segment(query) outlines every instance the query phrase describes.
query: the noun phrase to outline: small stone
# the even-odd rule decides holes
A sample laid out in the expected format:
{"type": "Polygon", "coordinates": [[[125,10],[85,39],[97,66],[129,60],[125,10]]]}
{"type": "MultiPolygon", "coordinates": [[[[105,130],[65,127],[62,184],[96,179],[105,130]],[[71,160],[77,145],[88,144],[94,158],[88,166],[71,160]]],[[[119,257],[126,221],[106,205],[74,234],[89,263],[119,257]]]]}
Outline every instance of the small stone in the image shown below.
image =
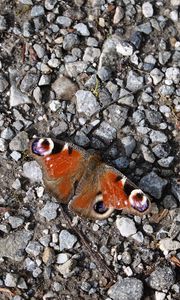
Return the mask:
{"type": "Polygon", "coordinates": [[[50,221],[56,218],[57,216],[57,209],[59,208],[59,204],[56,204],[58,203],[48,201],[45,205],[40,211],[39,214],[47,219],[47,221],[50,221]]]}
{"type": "Polygon", "coordinates": [[[106,144],[110,144],[116,137],[116,129],[106,122],[104,121],[100,124],[99,128],[98,128],[95,130],[93,135],[100,139],[101,140],[103,140],[106,144]]]}
{"type": "Polygon", "coordinates": [[[42,249],[42,247],[39,242],[35,241],[30,241],[27,246],[26,249],[25,249],[28,254],[35,256],[35,257],[39,255],[42,249]]]}
{"type": "Polygon", "coordinates": [[[153,153],[159,158],[164,158],[168,156],[170,152],[170,147],[167,143],[165,144],[161,144],[157,145],[152,148],[153,153]]]}
{"type": "Polygon", "coordinates": [[[125,279],[121,279],[112,286],[110,288],[108,291],[108,296],[112,298],[110,299],[117,300],[137,300],[141,300],[143,295],[143,284],[139,279],[133,278],[123,278],[125,279]]]}
{"type": "Polygon", "coordinates": [[[10,129],[12,128],[8,127],[6,128],[3,130],[2,130],[1,134],[1,138],[6,139],[4,140],[9,140],[13,138],[14,134],[14,132],[10,129]]]}
{"type": "Polygon", "coordinates": [[[83,90],[78,90],[75,95],[76,97],[76,107],[79,114],[82,114],[86,116],[87,117],[91,117],[94,113],[98,112],[100,108],[99,104],[96,99],[92,92],[83,90]]]}
{"type": "Polygon", "coordinates": [[[177,240],[172,240],[172,238],[163,238],[165,239],[161,239],[159,242],[159,246],[160,250],[164,252],[165,255],[167,255],[169,251],[175,251],[179,249],[180,249],[180,242],[176,241],[177,240]]]}
{"type": "Polygon", "coordinates": [[[8,273],[7,272],[4,282],[5,282],[5,286],[10,287],[16,287],[18,278],[16,274],[8,273]]]}
{"type": "Polygon", "coordinates": [[[174,82],[172,83],[178,84],[180,81],[180,69],[176,67],[170,67],[168,68],[167,69],[165,75],[168,80],[172,80],[174,82]]]}
{"type": "Polygon", "coordinates": [[[22,80],[20,86],[21,91],[26,93],[30,93],[32,89],[33,89],[37,86],[39,78],[39,75],[37,74],[31,73],[27,73],[22,80]]]}
{"type": "Polygon", "coordinates": [[[165,65],[169,60],[171,56],[171,52],[169,51],[160,51],[159,54],[159,58],[158,56],[159,62],[161,65],[165,65]]]}
{"type": "Polygon", "coordinates": [[[0,15],[0,32],[8,30],[7,29],[7,24],[6,20],[4,16],[0,15]]]}
{"type": "Polygon", "coordinates": [[[144,2],[142,6],[142,11],[143,15],[147,18],[151,18],[153,16],[153,12],[154,13],[152,4],[149,2],[144,2]]]}
{"type": "Polygon", "coordinates": [[[13,187],[16,191],[17,190],[21,188],[21,183],[19,179],[17,178],[12,184],[12,189],[13,187]]]}
{"type": "Polygon", "coordinates": [[[116,225],[122,236],[127,237],[129,237],[136,233],[137,231],[134,221],[126,217],[120,217],[122,218],[117,218],[116,221],[116,225]]]}
{"type": "Polygon", "coordinates": [[[18,161],[21,157],[21,153],[20,153],[17,151],[12,151],[12,153],[10,155],[12,158],[13,159],[16,161],[18,161]]]}
{"type": "Polygon", "coordinates": [[[121,41],[123,42],[118,43],[116,47],[117,53],[118,53],[124,56],[131,56],[133,53],[133,47],[130,43],[126,41],[121,41]]]}
{"type": "Polygon", "coordinates": [[[88,63],[83,61],[75,61],[77,62],[67,63],[66,62],[65,67],[69,77],[73,77],[75,78],[80,74],[86,71],[88,66],[88,63]]]}
{"type": "Polygon", "coordinates": [[[59,265],[55,268],[65,277],[69,275],[69,273],[71,273],[76,265],[76,261],[73,259],[69,259],[67,262],[61,265],[59,265]]]}
{"type": "Polygon", "coordinates": [[[171,11],[169,15],[172,21],[176,23],[177,21],[178,23],[178,11],[176,10],[172,10],[174,11],[171,11]]]}
{"type": "Polygon", "coordinates": [[[91,47],[87,47],[85,50],[83,57],[83,61],[89,62],[93,63],[97,61],[101,53],[101,52],[99,48],[91,47]]]}
{"type": "Polygon", "coordinates": [[[108,81],[110,78],[112,73],[110,69],[107,67],[102,67],[98,70],[97,74],[98,76],[101,80],[102,81],[108,81]]]}
{"type": "Polygon", "coordinates": [[[72,100],[73,97],[78,89],[78,86],[73,81],[66,77],[61,75],[60,74],[54,82],[53,81],[52,88],[56,95],[56,99],[63,100],[68,100],[68,101],[72,100]]]}
{"type": "Polygon", "coordinates": [[[161,267],[157,267],[155,271],[152,272],[148,279],[148,282],[151,288],[152,288],[159,291],[165,290],[169,290],[171,286],[175,283],[175,274],[173,270],[169,267],[165,266],[161,267]]]}
{"type": "Polygon", "coordinates": [[[144,237],[142,232],[140,231],[138,231],[138,232],[132,235],[132,237],[137,243],[142,244],[143,244],[144,240],[144,237]]]}
{"type": "Polygon", "coordinates": [[[153,227],[152,226],[148,224],[144,224],[143,229],[146,233],[151,235],[152,233],[153,235],[153,227]]]}
{"type": "Polygon", "coordinates": [[[180,0],[172,0],[170,1],[172,6],[179,6],[180,4],[180,0]]]}
{"type": "Polygon", "coordinates": [[[43,46],[38,44],[34,44],[33,47],[38,57],[39,59],[40,57],[40,59],[44,57],[45,54],[45,50],[43,46]]]}
{"type": "Polygon", "coordinates": [[[23,176],[27,178],[32,182],[41,182],[42,180],[42,173],[41,169],[39,165],[36,161],[30,161],[32,162],[27,162],[23,164],[23,176]]]}
{"type": "Polygon", "coordinates": [[[8,82],[3,75],[4,74],[0,74],[0,93],[4,92],[8,86],[10,84],[8,82]]]}
{"type": "Polygon", "coordinates": [[[86,134],[82,131],[78,131],[75,136],[74,139],[76,144],[80,146],[84,147],[88,145],[90,141],[86,134]]]}
{"type": "Polygon", "coordinates": [[[22,32],[23,36],[28,38],[32,36],[34,33],[34,27],[31,21],[26,21],[23,23],[23,27],[22,32]]]}
{"type": "Polygon", "coordinates": [[[148,35],[152,32],[152,28],[150,22],[145,22],[147,23],[143,23],[137,26],[137,30],[139,30],[139,31],[144,33],[144,34],[148,35]]]}
{"type": "Polygon", "coordinates": [[[171,187],[173,195],[179,200],[180,203],[180,185],[175,178],[174,180],[173,178],[172,183],[172,189],[171,187]]]}
{"type": "Polygon", "coordinates": [[[23,277],[20,277],[20,279],[18,281],[17,287],[23,290],[27,289],[28,288],[26,282],[23,277]]]}
{"type": "Polygon", "coordinates": [[[125,152],[128,157],[131,156],[132,153],[136,146],[136,143],[133,137],[132,136],[128,136],[123,138],[122,139],[121,141],[125,149],[125,152]]]}
{"type": "Polygon", "coordinates": [[[21,217],[21,218],[13,216],[10,216],[8,219],[8,220],[10,224],[13,229],[20,227],[24,222],[24,218],[21,217]]]}
{"type": "Polygon", "coordinates": [[[18,151],[22,152],[28,149],[29,143],[28,134],[24,131],[22,131],[16,135],[11,141],[9,144],[9,146],[10,150],[14,151],[18,151]]]}
{"type": "Polygon", "coordinates": [[[59,237],[59,241],[60,251],[63,251],[65,249],[72,249],[75,244],[77,241],[77,237],[74,235],[70,233],[66,230],[62,230],[60,233],[59,237]]]}
{"type": "Polygon", "coordinates": [[[163,167],[165,168],[169,168],[172,163],[174,160],[174,156],[170,156],[166,158],[160,158],[162,159],[158,160],[158,164],[163,167]]]}
{"type": "Polygon", "coordinates": [[[144,78],[142,76],[138,76],[134,71],[131,71],[128,73],[127,80],[126,88],[131,91],[134,92],[138,90],[143,88],[144,82],[144,78]]]}
{"type": "Polygon", "coordinates": [[[79,23],[77,24],[72,28],[76,29],[79,34],[83,36],[89,36],[90,34],[90,33],[87,26],[83,23],[79,23]]]}
{"type": "Polygon", "coordinates": [[[42,255],[42,261],[48,266],[49,266],[54,262],[55,258],[55,254],[53,249],[49,247],[45,247],[45,248],[42,255]]]}
{"type": "Polygon", "coordinates": [[[148,193],[154,197],[155,198],[160,199],[163,191],[166,186],[168,182],[166,179],[163,179],[156,174],[156,173],[152,171],[147,175],[143,177],[140,181],[140,185],[139,183],[140,189],[141,187],[143,191],[148,193]]]}
{"type": "Polygon", "coordinates": [[[10,107],[14,107],[19,105],[23,105],[29,103],[31,103],[31,99],[25,94],[21,92],[21,91],[17,89],[15,85],[12,85],[10,89],[10,96],[9,100],[10,104],[10,107]]]}
{"type": "Polygon", "coordinates": [[[98,47],[98,43],[97,39],[96,39],[93,37],[88,37],[87,42],[87,46],[92,47],[98,47]]]}
{"type": "Polygon", "coordinates": [[[7,147],[7,145],[6,141],[2,138],[0,138],[0,152],[2,152],[6,151],[7,147]]]}
{"type": "Polygon", "coordinates": [[[34,5],[31,10],[31,17],[33,18],[41,16],[45,14],[44,7],[40,5],[34,5]]]}
{"type": "Polygon", "coordinates": [[[164,300],[166,296],[166,294],[161,292],[157,292],[156,290],[155,295],[155,300],[164,300]]]}
{"type": "Polygon", "coordinates": [[[75,47],[79,45],[80,42],[78,37],[77,34],[71,33],[67,34],[64,38],[63,43],[63,49],[68,51],[69,50],[70,50],[75,47]]]}
{"type": "Polygon", "coordinates": [[[62,120],[63,121],[60,121],[58,126],[57,127],[53,127],[52,132],[55,136],[56,136],[63,133],[67,131],[68,127],[67,123],[66,122],[62,120]]]}
{"type": "Polygon", "coordinates": [[[112,105],[110,105],[104,112],[104,117],[107,121],[107,122],[111,124],[111,126],[118,130],[123,127],[124,124],[127,119],[128,112],[128,108],[126,107],[121,106],[114,104],[112,105]]]}
{"type": "Polygon", "coordinates": [[[158,68],[154,68],[150,73],[151,78],[152,76],[153,82],[156,86],[159,82],[161,82],[162,78],[164,77],[164,73],[161,72],[158,68]]]}
{"type": "Polygon", "coordinates": [[[113,161],[113,163],[118,170],[124,169],[128,168],[129,164],[129,159],[128,161],[127,157],[121,156],[119,157],[113,161]]]}
{"type": "Polygon", "coordinates": [[[163,204],[166,209],[172,209],[177,208],[177,204],[176,199],[172,196],[174,195],[166,195],[164,199],[163,200],[163,204]]]}
{"type": "Polygon", "coordinates": [[[66,253],[60,253],[59,255],[58,253],[57,260],[58,265],[59,264],[63,264],[67,262],[70,258],[71,257],[70,254],[66,253]]]}
{"type": "Polygon", "coordinates": [[[57,2],[57,0],[45,0],[45,1],[44,5],[47,10],[49,11],[53,10],[57,2]]]}
{"type": "Polygon", "coordinates": [[[122,6],[117,6],[115,10],[115,13],[113,19],[113,24],[118,24],[124,17],[124,10],[122,6]]]}
{"type": "Polygon", "coordinates": [[[153,144],[154,143],[166,143],[168,140],[167,136],[162,132],[161,131],[151,130],[150,137],[150,138],[153,144]]]}
{"type": "Polygon", "coordinates": [[[38,85],[41,86],[49,85],[51,81],[51,76],[49,75],[42,75],[40,78],[38,85]]]}
{"type": "Polygon", "coordinates": [[[174,86],[170,85],[172,86],[165,85],[161,85],[159,89],[159,91],[158,91],[161,96],[171,96],[174,92],[174,88],[175,90],[174,86]]]}
{"type": "Polygon", "coordinates": [[[149,148],[143,145],[142,144],[141,149],[142,153],[145,160],[151,163],[154,163],[155,161],[155,157],[151,151],[150,152],[149,148]]]}
{"type": "Polygon", "coordinates": [[[51,58],[48,62],[48,65],[52,68],[58,68],[60,64],[60,63],[59,59],[55,58],[51,58]]]}
{"type": "Polygon", "coordinates": [[[71,26],[72,22],[72,21],[69,17],[63,16],[58,16],[56,20],[56,23],[64,28],[67,28],[71,26]]]}

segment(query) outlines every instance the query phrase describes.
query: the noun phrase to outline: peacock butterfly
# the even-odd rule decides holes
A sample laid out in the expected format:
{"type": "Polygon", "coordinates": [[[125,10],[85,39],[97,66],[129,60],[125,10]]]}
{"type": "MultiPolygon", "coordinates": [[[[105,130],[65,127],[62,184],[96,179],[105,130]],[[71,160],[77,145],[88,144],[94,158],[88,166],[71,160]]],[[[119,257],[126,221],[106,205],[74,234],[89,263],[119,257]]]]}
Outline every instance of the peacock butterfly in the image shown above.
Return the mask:
{"type": "Polygon", "coordinates": [[[150,200],[147,195],[120,172],[114,168],[102,162],[99,156],[95,153],[93,154],[73,144],[58,140],[49,138],[36,138],[31,141],[30,146],[30,152],[40,165],[43,171],[43,176],[44,182],[49,190],[61,203],[68,204],[69,208],[77,214],[90,219],[98,219],[100,220],[108,217],[115,209],[120,210],[125,210],[125,212],[141,216],[149,212],[151,204],[150,200]]]}

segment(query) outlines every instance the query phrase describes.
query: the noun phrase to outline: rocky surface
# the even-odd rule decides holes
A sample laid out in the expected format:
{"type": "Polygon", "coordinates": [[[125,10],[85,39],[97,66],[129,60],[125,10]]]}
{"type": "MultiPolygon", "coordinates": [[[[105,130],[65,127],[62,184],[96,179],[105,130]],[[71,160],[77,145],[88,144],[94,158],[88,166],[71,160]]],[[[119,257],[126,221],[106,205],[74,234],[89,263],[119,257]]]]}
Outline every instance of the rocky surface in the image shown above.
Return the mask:
{"type": "Polygon", "coordinates": [[[180,293],[179,275],[177,266],[180,261],[180,221],[179,212],[180,190],[179,178],[180,108],[180,79],[179,0],[163,1],[95,0],[76,0],[72,1],[54,0],[21,0],[17,1],[3,0],[0,4],[0,194],[0,299],[24,300],[59,299],[154,300],[178,300],[180,293]],[[116,211],[107,220],[95,221],[83,220],[70,213],[71,225],[64,214],[61,205],[45,189],[42,180],[42,172],[38,165],[28,154],[28,142],[35,136],[56,137],[70,141],[85,148],[98,150],[105,161],[119,169],[152,197],[152,208],[150,214],[141,218],[116,211]]]}

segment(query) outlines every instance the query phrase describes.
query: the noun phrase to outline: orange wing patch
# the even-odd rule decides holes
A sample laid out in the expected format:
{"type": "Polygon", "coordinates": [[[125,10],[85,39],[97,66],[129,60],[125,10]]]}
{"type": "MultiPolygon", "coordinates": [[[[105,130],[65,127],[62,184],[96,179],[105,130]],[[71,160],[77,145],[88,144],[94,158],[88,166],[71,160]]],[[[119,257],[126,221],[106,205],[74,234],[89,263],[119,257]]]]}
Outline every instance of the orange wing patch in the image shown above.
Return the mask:
{"type": "Polygon", "coordinates": [[[123,189],[123,179],[117,180],[118,177],[117,174],[109,171],[110,172],[106,172],[100,180],[101,180],[101,189],[103,196],[103,200],[106,207],[112,207],[115,209],[119,209],[128,208],[131,206],[128,200],[128,196],[126,194],[123,189]]]}

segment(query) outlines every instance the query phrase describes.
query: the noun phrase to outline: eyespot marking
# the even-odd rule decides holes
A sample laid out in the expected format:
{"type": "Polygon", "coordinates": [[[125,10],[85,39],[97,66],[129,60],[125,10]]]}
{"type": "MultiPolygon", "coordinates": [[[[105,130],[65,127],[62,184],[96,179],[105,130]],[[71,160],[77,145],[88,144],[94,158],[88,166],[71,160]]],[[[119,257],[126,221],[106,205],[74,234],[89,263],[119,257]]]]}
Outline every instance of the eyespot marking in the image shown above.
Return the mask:
{"type": "Polygon", "coordinates": [[[32,144],[31,148],[32,152],[33,153],[39,156],[44,156],[48,155],[52,153],[54,147],[54,143],[53,143],[52,139],[48,138],[41,138],[39,139],[35,139],[32,144]]]}
{"type": "Polygon", "coordinates": [[[131,193],[129,197],[129,201],[132,207],[136,210],[140,212],[145,212],[149,207],[149,200],[145,194],[139,189],[134,189],[131,193]]]}

